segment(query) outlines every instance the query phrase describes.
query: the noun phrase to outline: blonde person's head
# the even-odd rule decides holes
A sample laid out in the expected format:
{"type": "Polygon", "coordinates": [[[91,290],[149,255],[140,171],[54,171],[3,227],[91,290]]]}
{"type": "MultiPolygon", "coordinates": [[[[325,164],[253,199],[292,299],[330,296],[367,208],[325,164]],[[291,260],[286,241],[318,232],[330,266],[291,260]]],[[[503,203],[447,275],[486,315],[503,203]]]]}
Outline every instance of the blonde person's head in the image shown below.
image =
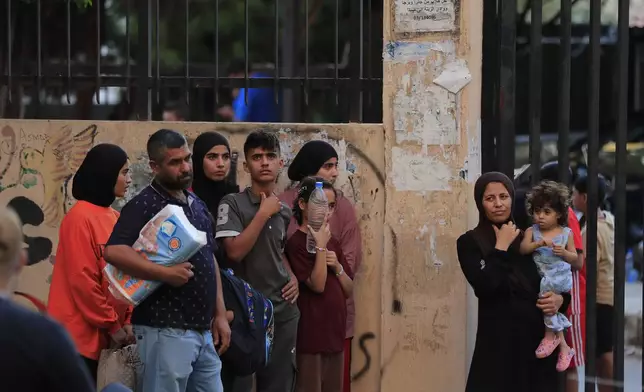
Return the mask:
{"type": "Polygon", "coordinates": [[[23,237],[20,219],[14,211],[6,208],[0,208],[0,290],[6,290],[8,285],[19,272],[24,263],[25,259],[23,243],[23,237]]]}

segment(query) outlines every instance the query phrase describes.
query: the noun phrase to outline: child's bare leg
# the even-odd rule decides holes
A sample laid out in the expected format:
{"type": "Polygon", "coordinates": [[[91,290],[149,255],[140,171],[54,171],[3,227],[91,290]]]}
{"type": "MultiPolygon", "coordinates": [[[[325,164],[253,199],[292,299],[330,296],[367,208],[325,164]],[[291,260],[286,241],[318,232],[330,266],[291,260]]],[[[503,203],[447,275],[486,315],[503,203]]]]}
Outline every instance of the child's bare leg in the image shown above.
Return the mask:
{"type": "Polygon", "coordinates": [[[561,341],[559,345],[560,349],[560,352],[563,353],[567,354],[571,349],[568,345],[565,339],[563,330],[559,332],[557,332],[556,335],[560,340],[561,341]]]}
{"type": "Polygon", "coordinates": [[[544,338],[547,340],[551,341],[555,339],[556,334],[552,329],[548,328],[546,328],[546,330],[544,338]]]}

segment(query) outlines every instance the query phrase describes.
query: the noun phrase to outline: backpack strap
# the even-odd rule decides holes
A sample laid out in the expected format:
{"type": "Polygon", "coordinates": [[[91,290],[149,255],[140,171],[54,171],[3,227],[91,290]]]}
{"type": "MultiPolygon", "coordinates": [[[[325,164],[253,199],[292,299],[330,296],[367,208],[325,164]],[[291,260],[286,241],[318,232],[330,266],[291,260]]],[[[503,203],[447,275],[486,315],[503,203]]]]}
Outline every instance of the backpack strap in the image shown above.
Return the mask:
{"type": "Polygon", "coordinates": [[[29,294],[23,292],[15,291],[14,295],[22,297],[30,301],[37,309],[40,313],[46,314],[47,312],[47,308],[45,304],[41,301],[35,297],[29,294]]]}

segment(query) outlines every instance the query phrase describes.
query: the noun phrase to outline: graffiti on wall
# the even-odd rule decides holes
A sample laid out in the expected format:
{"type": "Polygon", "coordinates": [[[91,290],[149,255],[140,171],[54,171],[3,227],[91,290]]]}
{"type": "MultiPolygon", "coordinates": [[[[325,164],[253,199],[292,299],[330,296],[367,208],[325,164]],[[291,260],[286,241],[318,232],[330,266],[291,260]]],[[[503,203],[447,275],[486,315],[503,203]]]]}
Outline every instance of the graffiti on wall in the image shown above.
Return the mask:
{"type": "MultiPolygon", "coordinates": [[[[133,182],[124,200],[117,200],[113,207],[118,209],[135,194],[149,184],[152,174],[145,150],[145,141],[161,124],[148,122],[102,122],[94,124],[84,121],[56,121],[0,120],[0,206],[9,206],[16,210],[23,222],[23,233],[29,256],[29,267],[24,269],[17,289],[43,301],[48,297],[50,277],[55,259],[60,221],[75,201],[70,191],[73,175],[92,146],[99,143],[114,143],[124,147],[128,153],[133,182]]],[[[381,334],[378,326],[381,310],[373,299],[380,297],[380,289],[369,283],[381,275],[382,244],[384,221],[384,134],[381,127],[353,124],[341,126],[313,125],[270,126],[278,134],[285,167],[278,181],[278,189],[282,190],[293,185],[286,175],[287,169],[302,145],[310,139],[324,139],[338,150],[340,173],[336,184],[347,197],[355,201],[362,230],[364,252],[355,291],[356,307],[361,315],[356,321],[355,356],[357,363],[352,379],[360,385],[370,386],[379,376],[380,351],[377,344],[381,334]]],[[[231,148],[237,151],[239,161],[235,172],[240,186],[245,187],[250,181],[243,169],[243,145],[246,135],[256,126],[245,124],[217,124],[217,130],[229,138],[231,148]]],[[[191,143],[202,132],[214,129],[212,124],[198,123],[186,123],[171,126],[183,132],[191,143]]]]}
{"type": "MultiPolygon", "coordinates": [[[[16,130],[11,125],[5,125],[0,133],[2,137],[0,164],[2,168],[0,172],[0,193],[30,193],[31,189],[38,188],[41,195],[39,203],[30,198],[22,195],[11,197],[6,204],[15,210],[23,222],[23,228],[29,226],[37,228],[44,225],[44,228],[56,229],[66,212],[73,203],[69,183],[74,174],[93,145],[97,134],[97,125],[91,125],[79,131],[74,131],[71,126],[66,125],[52,131],[40,134],[28,133],[21,129],[16,130]]],[[[33,236],[23,231],[24,241],[27,246],[29,266],[47,259],[52,255],[53,243],[47,236],[33,236]]]]}

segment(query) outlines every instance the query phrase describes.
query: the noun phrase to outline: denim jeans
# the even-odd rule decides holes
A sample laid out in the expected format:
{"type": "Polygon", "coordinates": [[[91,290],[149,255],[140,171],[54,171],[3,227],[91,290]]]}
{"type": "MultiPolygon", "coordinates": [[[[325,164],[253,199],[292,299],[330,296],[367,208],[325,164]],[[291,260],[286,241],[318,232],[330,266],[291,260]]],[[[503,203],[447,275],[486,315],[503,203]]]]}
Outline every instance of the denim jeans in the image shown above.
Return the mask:
{"type": "Polygon", "coordinates": [[[103,388],[100,392],[133,392],[129,388],[120,383],[111,383],[103,388]]]}
{"type": "Polygon", "coordinates": [[[153,328],[139,325],[135,325],[134,330],[137,341],[137,350],[142,364],[137,371],[137,392],[223,392],[221,380],[221,362],[214,347],[211,332],[207,331],[203,332],[168,328],[153,328]]]}

